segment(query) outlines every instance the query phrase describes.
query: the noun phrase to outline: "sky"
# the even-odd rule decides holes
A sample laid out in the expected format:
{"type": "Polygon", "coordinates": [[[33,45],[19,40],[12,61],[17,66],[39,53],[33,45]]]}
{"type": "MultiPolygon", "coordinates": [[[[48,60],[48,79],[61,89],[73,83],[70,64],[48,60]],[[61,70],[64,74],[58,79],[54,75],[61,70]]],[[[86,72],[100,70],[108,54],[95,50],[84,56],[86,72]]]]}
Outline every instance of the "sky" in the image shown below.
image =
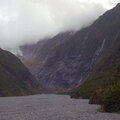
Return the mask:
{"type": "Polygon", "coordinates": [[[19,50],[19,46],[26,44],[30,44],[35,43],[38,41],[47,37],[51,37],[61,32],[70,31],[75,31],[80,30],[80,29],[89,25],[101,15],[106,11],[112,8],[118,3],[120,2],[120,0],[0,0],[0,47],[4,49],[6,49],[14,53],[15,52],[20,52],[19,50]]]}

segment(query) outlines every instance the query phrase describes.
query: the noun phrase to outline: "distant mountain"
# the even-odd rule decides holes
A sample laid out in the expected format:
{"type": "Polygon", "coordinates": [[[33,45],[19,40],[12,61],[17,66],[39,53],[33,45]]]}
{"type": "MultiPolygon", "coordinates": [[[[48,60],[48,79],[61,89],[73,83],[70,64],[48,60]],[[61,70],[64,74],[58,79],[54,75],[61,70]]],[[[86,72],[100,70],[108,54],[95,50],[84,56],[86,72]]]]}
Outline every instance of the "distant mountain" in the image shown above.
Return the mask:
{"type": "Polygon", "coordinates": [[[59,89],[64,88],[72,88],[83,83],[86,78],[88,78],[94,66],[104,55],[108,49],[112,47],[112,45],[116,43],[116,38],[118,35],[120,31],[120,5],[119,3],[116,7],[108,11],[103,15],[98,18],[92,25],[79,31],[75,33],[68,32],[66,33],[60,34],[52,38],[42,42],[42,41],[35,44],[31,46],[25,46],[21,47],[21,49],[23,53],[23,59],[22,57],[23,62],[27,65],[30,70],[42,84],[49,88],[55,88],[59,89]],[[26,54],[29,50],[29,53],[30,57],[26,54]]]}
{"type": "MultiPolygon", "coordinates": [[[[36,44],[30,45],[21,46],[21,49],[23,53],[23,56],[19,56],[20,58],[23,62],[29,69],[33,75],[35,75],[38,80],[47,87],[49,86],[53,86],[54,87],[49,87],[54,89],[57,88],[53,85],[51,85],[52,83],[47,83],[47,81],[42,80],[38,78],[39,73],[38,73],[43,67],[47,62],[50,57],[55,55],[56,53],[56,51],[57,47],[58,47],[65,42],[71,38],[71,35],[72,37],[74,33],[72,32],[65,32],[67,33],[62,33],[50,39],[45,39],[47,40],[40,41],[36,44]],[[48,85],[46,84],[50,84],[48,85]]],[[[46,72],[46,76],[48,74],[50,74],[46,72]]],[[[45,74],[41,75],[44,77],[45,74]]],[[[51,64],[53,64],[52,61],[51,64]]]]}
{"type": "Polygon", "coordinates": [[[0,96],[12,96],[25,95],[34,94],[32,93],[37,93],[42,90],[42,87],[37,81],[31,74],[28,70],[16,56],[11,53],[7,51],[5,51],[1,49],[0,50],[0,96]]]}

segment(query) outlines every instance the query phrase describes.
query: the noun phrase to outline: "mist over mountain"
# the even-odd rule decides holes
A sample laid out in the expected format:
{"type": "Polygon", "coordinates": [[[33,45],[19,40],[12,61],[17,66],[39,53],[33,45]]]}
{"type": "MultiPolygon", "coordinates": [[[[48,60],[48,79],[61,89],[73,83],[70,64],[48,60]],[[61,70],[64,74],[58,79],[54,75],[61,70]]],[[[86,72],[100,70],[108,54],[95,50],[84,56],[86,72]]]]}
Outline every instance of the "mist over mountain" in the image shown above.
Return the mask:
{"type": "MultiPolygon", "coordinates": [[[[85,98],[90,98],[89,104],[99,104],[102,106],[101,109],[107,112],[116,112],[120,111],[120,101],[119,103],[120,95],[120,3],[110,12],[109,10],[107,13],[108,16],[113,16],[110,18],[115,18],[113,19],[106,19],[108,23],[111,21],[111,23],[109,24],[106,24],[104,20],[104,25],[106,26],[102,27],[106,30],[106,27],[110,28],[109,29],[109,33],[112,29],[113,30],[111,33],[111,38],[108,41],[109,45],[107,49],[105,48],[107,47],[103,47],[106,43],[107,42],[103,42],[102,47],[102,48],[106,49],[106,51],[102,53],[101,57],[98,60],[94,65],[89,75],[83,84],[74,89],[71,95],[71,97],[78,98],[80,97],[85,98]],[[112,37],[115,33],[116,35],[112,38],[112,37]],[[115,25],[116,27],[118,29],[115,29],[115,25]]],[[[98,56],[98,51],[97,54],[98,56]]],[[[108,37],[108,34],[107,35],[108,37]]]]}
{"type": "Polygon", "coordinates": [[[59,33],[67,31],[76,31],[91,24],[91,23],[107,10],[111,8],[116,5],[119,1],[120,0],[97,0],[99,1],[93,0],[58,0],[60,1],[52,0],[16,0],[0,0],[0,47],[1,47],[8,50],[13,52],[14,53],[16,52],[21,54],[18,47],[22,45],[27,44],[35,43],[41,39],[48,37],[54,36],[59,33]]]}
{"type": "Polygon", "coordinates": [[[86,120],[91,119],[116,120],[120,120],[120,115],[116,113],[120,113],[120,0],[47,0],[0,0],[0,98],[0,116],[1,120],[14,120],[21,119],[26,120],[30,119],[37,120],[47,120],[52,118],[56,120],[60,119],[69,120],[75,119],[86,120]],[[82,98],[89,99],[89,104],[97,104],[97,106],[92,106],[88,105],[88,100],[82,100],[82,98]],[[68,94],[73,98],[81,98],[81,100],[70,99],[66,94],[68,94]],[[115,112],[116,114],[101,113],[98,112],[115,112]],[[62,95],[50,95],[53,94],[65,94],[64,96],[62,95]],[[21,97],[8,97],[10,96],[21,96],[21,97]],[[47,95],[38,95],[42,93],[47,95]],[[27,97],[23,97],[22,96],[31,95],[27,97]]]}
{"type": "Polygon", "coordinates": [[[82,83],[89,75],[93,67],[96,63],[104,54],[115,42],[116,37],[120,31],[120,4],[117,5],[117,6],[110,10],[106,12],[96,20],[93,24],[88,27],[82,29],[75,33],[73,32],[67,32],[59,34],[52,38],[44,41],[40,41],[36,44],[20,47],[23,52],[23,56],[22,60],[30,70],[43,85],[50,88],[55,88],[59,89],[64,88],[71,88],[76,86],[82,83]]]}

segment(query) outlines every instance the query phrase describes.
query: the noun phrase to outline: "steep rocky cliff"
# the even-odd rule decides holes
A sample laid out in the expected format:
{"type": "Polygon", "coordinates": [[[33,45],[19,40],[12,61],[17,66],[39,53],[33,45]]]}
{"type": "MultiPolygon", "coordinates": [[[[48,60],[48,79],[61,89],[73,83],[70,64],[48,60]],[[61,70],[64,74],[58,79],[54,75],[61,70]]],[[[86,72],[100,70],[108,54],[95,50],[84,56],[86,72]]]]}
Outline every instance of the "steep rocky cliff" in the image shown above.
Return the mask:
{"type": "Polygon", "coordinates": [[[111,10],[107,11],[104,15],[100,16],[93,24],[88,27],[81,30],[75,33],[67,32],[69,33],[60,34],[54,37],[43,42],[42,41],[32,46],[32,50],[30,46],[20,48],[23,52],[23,62],[27,57],[25,54],[26,51],[35,51],[35,53],[31,55],[31,58],[25,62],[24,62],[40,82],[44,85],[49,88],[58,88],[56,89],[65,88],[72,88],[76,86],[81,84],[88,76],[96,62],[102,57],[105,53],[115,42],[117,37],[120,30],[120,5],[119,3],[116,7],[111,10]],[[42,47],[40,46],[42,43],[42,47]]]}

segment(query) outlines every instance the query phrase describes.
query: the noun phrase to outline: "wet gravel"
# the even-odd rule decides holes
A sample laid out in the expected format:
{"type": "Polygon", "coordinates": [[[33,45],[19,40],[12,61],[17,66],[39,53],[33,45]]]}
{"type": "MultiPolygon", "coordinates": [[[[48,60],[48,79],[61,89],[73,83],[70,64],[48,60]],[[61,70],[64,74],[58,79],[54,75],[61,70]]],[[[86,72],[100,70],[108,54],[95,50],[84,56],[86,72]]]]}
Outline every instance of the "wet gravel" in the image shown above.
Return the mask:
{"type": "Polygon", "coordinates": [[[120,120],[120,115],[116,114],[104,113],[97,112],[97,109],[100,107],[96,105],[90,105],[88,104],[88,100],[78,99],[70,99],[70,97],[66,95],[46,95],[42,94],[44,95],[36,95],[24,97],[0,97],[0,120],[120,120]]]}

